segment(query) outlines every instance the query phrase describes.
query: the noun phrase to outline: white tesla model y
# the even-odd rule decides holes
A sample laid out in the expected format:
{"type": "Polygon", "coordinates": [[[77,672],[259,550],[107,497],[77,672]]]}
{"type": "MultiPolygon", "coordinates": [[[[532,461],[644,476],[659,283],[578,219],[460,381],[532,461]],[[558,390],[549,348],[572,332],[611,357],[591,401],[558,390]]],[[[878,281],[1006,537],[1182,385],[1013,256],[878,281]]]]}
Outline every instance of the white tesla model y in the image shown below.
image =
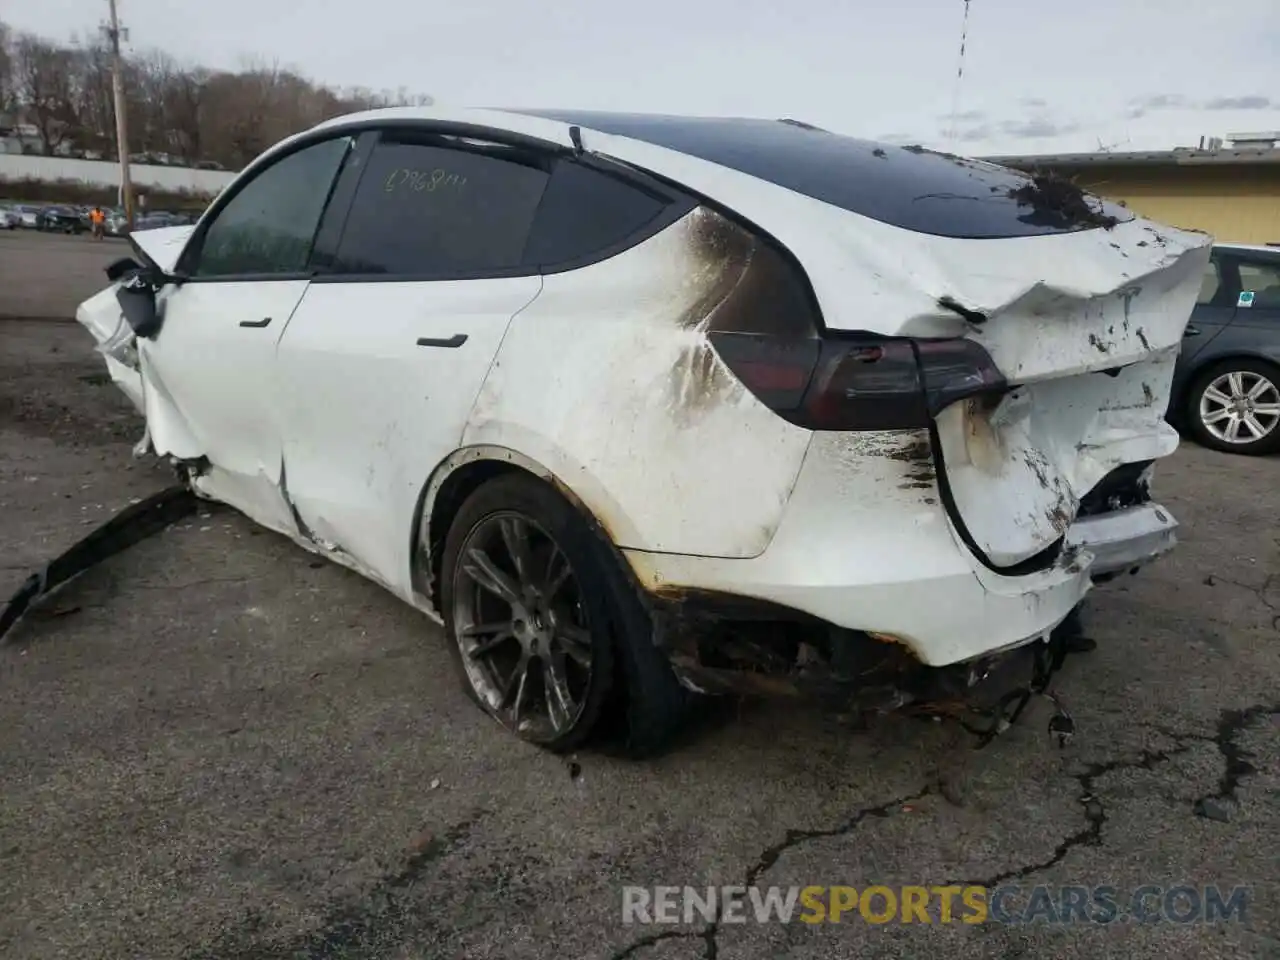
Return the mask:
{"type": "Polygon", "coordinates": [[[1209,256],[1209,238],[1153,224],[1058,181],[923,149],[866,143],[790,121],[561,112],[407,108],[363,113],[328,121],[271,148],[238,176],[195,225],[134,234],[135,260],[77,314],[99,341],[112,376],[145,413],[149,447],[181,465],[195,490],[371,578],[444,623],[469,693],[517,735],[558,750],[580,744],[610,705],[625,704],[636,738],[659,737],[677,723],[684,691],[824,692],[857,703],[897,704],[972,682],[1010,650],[1040,649],[1097,578],[1137,567],[1174,546],[1176,521],[1149,496],[1150,465],[1178,444],[1164,417],[1176,353],[1209,256]]]}

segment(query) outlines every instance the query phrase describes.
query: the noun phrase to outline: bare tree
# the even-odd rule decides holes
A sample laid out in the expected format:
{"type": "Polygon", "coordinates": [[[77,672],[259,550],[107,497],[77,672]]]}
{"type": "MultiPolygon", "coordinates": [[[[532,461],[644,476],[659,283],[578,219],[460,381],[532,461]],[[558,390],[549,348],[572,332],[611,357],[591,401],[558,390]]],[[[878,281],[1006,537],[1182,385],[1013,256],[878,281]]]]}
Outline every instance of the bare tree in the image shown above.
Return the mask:
{"type": "Polygon", "coordinates": [[[22,34],[14,45],[16,85],[21,104],[25,109],[28,121],[36,127],[42,153],[49,155],[55,152],[75,124],[70,75],[72,60],[69,50],[30,34],[22,34]]]}
{"type": "Polygon", "coordinates": [[[7,114],[13,110],[16,100],[16,93],[14,79],[14,69],[12,49],[13,45],[13,39],[12,32],[8,25],[0,21],[0,113],[7,114]]]}
{"type": "MultiPolygon", "coordinates": [[[[337,115],[373,107],[431,103],[431,98],[410,94],[405,88],[375,92],[366,88],[337,89],[319,85],[278,63],[247,58],[236,71],[211,71],[181,64],[162,51],[143,51],[126,59],[123,82],[134,153],[165,154],[187,164],[212,161],[234,169],[243,166],[275,141],[337,115]]],[[[110,53],[98,37],[59,44],[29,34],[16,37],[0,22],[0,110],[21,115],[37,129],[42,153],[53,153],[65,144],[78,151],[112,155],[114,144],[114,112],[110,53]]]]}
{"type": "Polygon", "coordinates": [[[78,150],[104,156],[112,155],[114,148],[114,110],[112,94],[111,59],[109,50],[101,40],[96,38],[73,44],[69,66],[70,95],[74,124],[67,137],[78,150]]]}

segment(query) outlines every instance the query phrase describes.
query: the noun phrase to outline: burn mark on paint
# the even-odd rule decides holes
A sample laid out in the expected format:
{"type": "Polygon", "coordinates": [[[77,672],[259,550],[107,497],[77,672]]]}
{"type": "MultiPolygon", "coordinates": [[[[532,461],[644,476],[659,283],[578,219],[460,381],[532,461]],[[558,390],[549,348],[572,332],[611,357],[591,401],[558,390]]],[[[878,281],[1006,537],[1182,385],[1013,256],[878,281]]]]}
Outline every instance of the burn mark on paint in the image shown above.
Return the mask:
{"type": "Polygon", "coordinates": [[[755,253],[755,244],[751,235],[733,222],[706,208],[700,208],[691,215],[688,232],[692,266],[690,284],[699,291],[677,318],[677,325],[684,329],[706,330],[713,316],[723,305],[745,276],[755,253]]]}
{"type": "Polygon", "coordinates": [[[689,231],[689,245],[695,276],[703,285],[697,297],[682,313],[677,322],[682,328],[800,338],[813,336],[816,332],[804,319],[816,315],[803,274],[790,261],[786,254],[765,238],[756,236],[747,229],[711,209],[701,208],[693,213],[689,231]]]}
{"type": "Polygon", "coordinates": [[[780,248],[718,212],[704,207],[694,211],[688,224],[688,249],[691,265],[686,295],[674,323],[694,336],[675,358],[669,373],[672,408],[687,413],[709,408],[740,387],[706,339],[708,332],[723,331],[797,339],[815,336],[815,329],[804,320],[816,315],[805,279],[780,248]]]}
{"type": "Polygon", "coordinates": [[[926,434],[922,432],[904,445],[884,454],[887,458],[906,464],[902,482],[898,484],[899,489],[934,489],[936,482],[936,470],[933,458],[932,446],[926,434]]]}
{"type": "Polygon", "coordinates": [[[888,458],[918,467],[926,467],[932,472],[933,466],[933,459],[932,446],[927,436],[921,433],[900,448],[885,454],[888,458]]]}
{"type": "Polygon", "coordinates": [[[933,490],[935,483],[935,474],[931,471],[924,471],[917,473],[909,473],[901,484],[897,488],[906,490],[915,489],[926,489],[933,490]]]}
{"type": "Polygon", "coordinates": [[[1074,181],[1052,172],[1036,172],[1024,185],[1009,190],[1007,196],[1017,202],[1019,206],[1029,206],[1036,213],[1053,215],[1066,221],[1069,225],[1083,227],[1101,227],[1109,231],[1119,222],[1116,217],[1106,214],[1089,202],[1090,198],[1074,181]]]}
{"type": "Polygon", "coordinates": [[[1098,335],[1094,333],[1090,333],[1088,337],[1089,344],[1100,353],[1105,354],[1110,353],[1110,348],[1108,344],[1104,343],[1098,335]]]}
{"type": "Polygon", "coordinates": [[[882,148],[875,148],[872,152],[875,157],[883,159],[887,157],[886,151],[882,148]]]}
{"type": "Polygon", "coordinates": [[[1138,327],[1135,333],[1136,336],[1145,350],[1152,350],[1151,346],[1145,334],[1144,328],[1138,327]]]}
{"type": "Polygon", "coordinates": [[[709,343],[704,340],[700,340],[681,352],[669,372],[669,387],[672,409],[678,421],[687,425],[697,413],[711,408],[717,401],[727,397],[736,386],[736,382],[727,371],[709,343]]]}
{"type": "Polygon", "coordinates": [[[1144,382],[1142,386],[1143,395],[1147,405],[1153,404],[1155,396],[1153,391],[1148,383],[1144,382]]]}
{"type": "Polygon", "coordinates": [[[1044,515],[1052,528],[1058,535],[1065,534],[1074,519],[1074,512],[1066,506],[1071,502],[1070,491],[1056,471],[1051,473],[1051,466],[1043,454],[1036,450],[1027,450],[1023,458],[1025,463],[1032,472],[1041,487],[1055,497],[1054,501],[1045,511],[1044,515]]]}

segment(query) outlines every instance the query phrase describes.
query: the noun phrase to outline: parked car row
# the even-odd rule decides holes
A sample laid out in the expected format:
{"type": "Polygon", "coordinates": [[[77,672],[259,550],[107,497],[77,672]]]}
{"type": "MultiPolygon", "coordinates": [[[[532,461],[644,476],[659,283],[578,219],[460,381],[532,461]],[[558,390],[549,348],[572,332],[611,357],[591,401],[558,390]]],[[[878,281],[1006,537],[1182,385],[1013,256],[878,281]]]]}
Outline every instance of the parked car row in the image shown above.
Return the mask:
{"type": "MultiPolygon", "coordinates": [[[[91,231],[90,211],[94,208],[90,205],[51,204],[47,205],[23,204],[0,205],[0,229],[14,230],[19,228],[71,234],[87,233],[91,231]]],[[[149,211],[135,216],[134,231],[191,224],[198,218],[194,214],[168,211],[149,211]]],[[[124,210],[117,208],[107,208],[104,232],[109,236],[123,237],[129,232],[124,210]]]]}

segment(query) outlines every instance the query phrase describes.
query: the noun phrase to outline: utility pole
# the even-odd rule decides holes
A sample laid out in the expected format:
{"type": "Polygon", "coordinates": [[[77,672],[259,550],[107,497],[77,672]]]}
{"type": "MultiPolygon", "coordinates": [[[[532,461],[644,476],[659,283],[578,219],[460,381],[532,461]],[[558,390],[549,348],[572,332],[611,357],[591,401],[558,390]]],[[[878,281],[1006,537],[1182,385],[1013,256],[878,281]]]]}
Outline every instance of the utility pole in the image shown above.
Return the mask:
{"type": "Polygon", "coordinates": [[[108,0],[110,13],[109,24],[103,27],[111,46],[114,114],[115,112],[117,149],[120,168],[120,196],[128,227],[132,229],[134,222],[134,201],[130,173],[126,107],[124,90],[123,63],[120,46],[122,37],[127,39],[127,30],[122,31],[118,21],[116,0],[108,0]]]}

